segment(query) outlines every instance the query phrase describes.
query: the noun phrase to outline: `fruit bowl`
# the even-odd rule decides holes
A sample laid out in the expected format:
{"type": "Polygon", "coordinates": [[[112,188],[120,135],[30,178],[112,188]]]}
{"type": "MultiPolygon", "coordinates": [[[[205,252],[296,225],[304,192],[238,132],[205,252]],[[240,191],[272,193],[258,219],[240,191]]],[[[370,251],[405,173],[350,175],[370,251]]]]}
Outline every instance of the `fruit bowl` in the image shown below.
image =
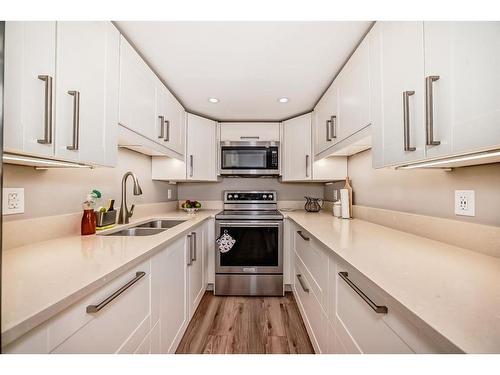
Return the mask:
{"type": "Polygon", "coordinates": [[[191,200],[187,200],[181,204],[181,208],[186,212],[189,214],[193,214],[201,208],[201,203],[197,202],[199,201],[191,200]]]}

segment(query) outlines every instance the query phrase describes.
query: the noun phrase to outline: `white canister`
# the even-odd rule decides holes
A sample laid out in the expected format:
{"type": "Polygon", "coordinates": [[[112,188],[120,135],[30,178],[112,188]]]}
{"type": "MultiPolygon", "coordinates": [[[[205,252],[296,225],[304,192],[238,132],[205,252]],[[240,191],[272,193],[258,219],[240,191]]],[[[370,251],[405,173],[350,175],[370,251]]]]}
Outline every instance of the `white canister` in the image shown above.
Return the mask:
{"type": "Polygon", "coordinates": [[[342,214],[341,209],[342,205],[340,200],[338,200],[333,203],[333,216],[336,217],[341,217],[342,214]]]}

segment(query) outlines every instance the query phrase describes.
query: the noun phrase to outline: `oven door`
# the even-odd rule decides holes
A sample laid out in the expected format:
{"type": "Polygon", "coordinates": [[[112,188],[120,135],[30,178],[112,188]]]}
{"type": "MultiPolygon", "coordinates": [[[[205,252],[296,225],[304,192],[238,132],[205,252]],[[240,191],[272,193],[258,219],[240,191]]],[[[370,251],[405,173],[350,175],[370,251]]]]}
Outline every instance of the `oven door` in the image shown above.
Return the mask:
{"type": "Polygon", "coordinates": [[[219,238],[225,231],[237,241],[227,253],[221,253],[216,242],[215,247],[216,258],[215,261],[215,269],[216,273],[246,274],[274,274],[283,272],[283,245],[282,240],[283,220],[271,221],[259,221],[247,220],[243,221],[233,220],[216,220],[216,238],[219,238]]]}

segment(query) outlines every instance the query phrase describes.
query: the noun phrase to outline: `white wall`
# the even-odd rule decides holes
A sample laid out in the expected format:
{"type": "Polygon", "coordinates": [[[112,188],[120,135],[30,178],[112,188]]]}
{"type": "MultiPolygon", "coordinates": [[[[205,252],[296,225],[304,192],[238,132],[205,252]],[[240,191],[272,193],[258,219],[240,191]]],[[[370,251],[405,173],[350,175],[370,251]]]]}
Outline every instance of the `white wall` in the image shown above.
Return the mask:
{"type": "MultiPolygon", "coordinates": [[[[371,165],[371,151],[366,151],[348,158],[348,174],[351,178],[354,195],[353,199],[355,204],[432,216],[448,218],[464,221],[500,226],[500,163],[469,167],[457,168],[450,172],[439,170],[409,170],[373,169],[371,165]],[[475,190],[476,217],[455,216],[454,211],[454,190],[475,190]]],[[[325,198],[331,199],[332,185],[325,187],[325,198]]]]}
{"type": "Polygon", "coordinates": [[[77,212],[82,210],[82,203],[85,199],[88,192],[95,188],[103,193],[102,205],[106,204],[109,198],[115,198],[115,208],[119,208],[121,200],[121,181],[123,174],[127,171],[133,171],[137,176],[143,192],[142,196],[133,196],[131,178],[128,182],[128,204],[138,204],[164,202],[168,201],[167,194],[168,189],[172,189],[172,200],[177,200],[177,187],[161,181],[152,181],[151,176],[151,157],[124,149],[118,149],[118,155],[117,168],[75,169],[62,169],[38,171],[31,167],[20,166],[4,164],[4,187],[21,187],[25,189],[25,213],[16,215],[4,215],[3,220],[13,220],[77,212]]]}

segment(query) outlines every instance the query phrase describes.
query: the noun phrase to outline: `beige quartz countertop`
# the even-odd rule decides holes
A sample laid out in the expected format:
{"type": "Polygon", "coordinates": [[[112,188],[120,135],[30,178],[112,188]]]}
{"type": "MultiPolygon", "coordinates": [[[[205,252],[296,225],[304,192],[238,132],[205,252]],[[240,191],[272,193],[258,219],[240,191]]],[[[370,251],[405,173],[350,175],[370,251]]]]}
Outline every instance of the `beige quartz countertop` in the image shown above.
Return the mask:
{"type": "Polygon", "coordinates": [[[347,220],[339,219],[325,213],[307,213],[303,210],[283,213],[302,227],[314,237],[384,290],[406,308],[464,352],[475,353],[500,353],[500,258],[493,257],[356,219],[347,220]]]}
{"type": "Polygon", "coordinates": [[[96,290],[124,271],[141,262],[165,245],[189,231],[194,226],[215,215],[220,210],[201,210],[192,216],[182,211],[175,211],[149,217],[145,217],[103,232],[114,232],[118,228],[127,228],[154,219],[185,219],[185,222],[156,235],[139,237],[105,236],[98,235],[65,237],[10,249],[3,251],[2,280],[2,345],[6,345],[56,314],[86,295],[96,290]]]}

